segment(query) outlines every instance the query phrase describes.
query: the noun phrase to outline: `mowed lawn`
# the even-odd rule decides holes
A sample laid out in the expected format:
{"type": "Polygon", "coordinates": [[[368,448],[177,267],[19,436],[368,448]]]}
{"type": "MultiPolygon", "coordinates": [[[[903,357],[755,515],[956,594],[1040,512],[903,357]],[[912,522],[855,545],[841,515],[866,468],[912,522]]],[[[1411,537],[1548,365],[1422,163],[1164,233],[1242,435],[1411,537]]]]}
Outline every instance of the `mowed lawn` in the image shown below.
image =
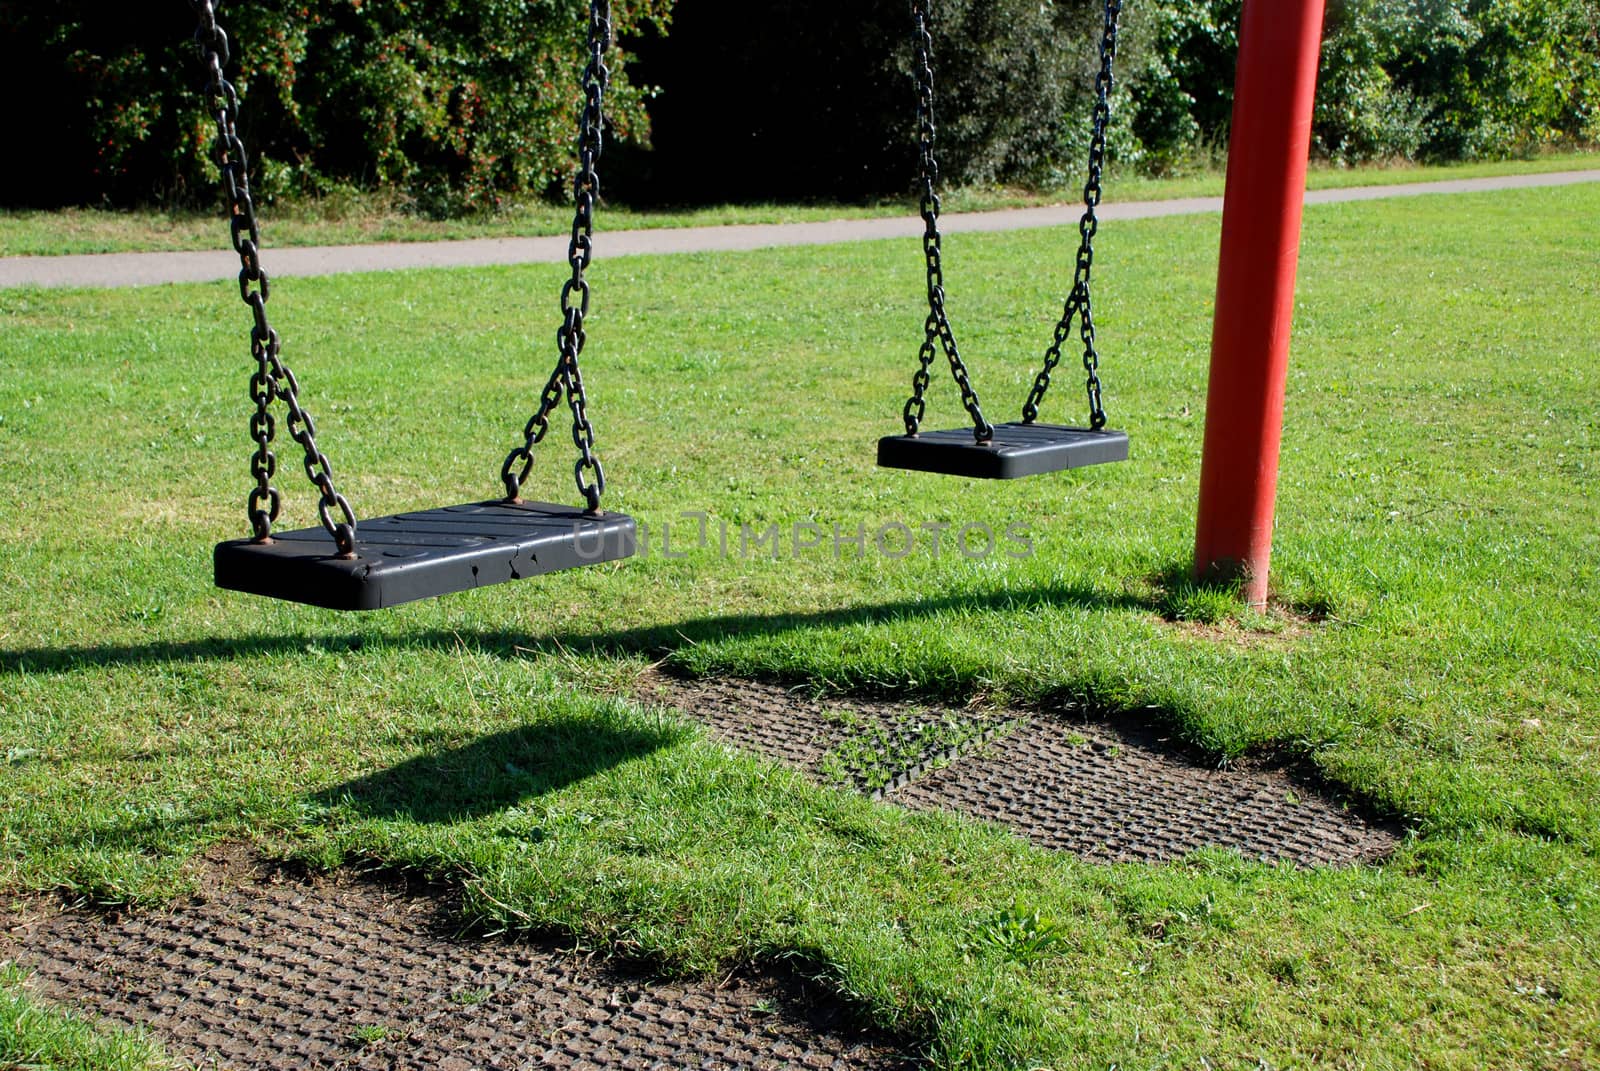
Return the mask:
{"type": "MultiPolygon", "coordinates": [[[[895,431],[921,331],[921,257],[913,242],[609,261],[599,236],[586,373],[612,507],[635,514],[651,535],[642,558],[358,617],[214,591],[210,546],[246,532],[248,315],[230,284],[102,292],[0,291],[0,890],[65,889],[99,902],[176,896],[195,852],[224,839],[330,866],[355,858],[419,867],[465,884],[472,913],[693,973],[779,958],[798,964],[947,1067],[1583,1067],[1600,1063],[1600,785],[1600,186],[1311,208],[1306,214],[1269,615],[1253,615],[1180,582],[1191,551],[1218,219],[1202,216],[1106,226],[1095,263],[1109,414],[1134,442],[1128,464],[996,485],[875,469],[874,439],[895,431]],[[678,715],[628,698],[645,667],[661,659],[685,672],[778,677],[820,688],[1140,711],[1223,761],[1261,748],[1305,757],[1337,788],[1411,832],[1381,867],[1295,871],[1212,850],[1167,866],[1084,864],[974,823],[871,803],[719,747],[678,715]],[[1016,525],[1032,553],[952,550],[950,532],[1016,525]],[[880,553],[875,534],[897,524],[916,535],[911,553],[880,553]]],[[[278,281],[270,308],[343,489],[365,516],[487,497],[553,360],[559,266],[278,281]]],[[[1075,229],[950,238],[946,249],[952,313],[990,417],[1014,419],[1069,281],[1075,229]]],[[[570,439],[559,422],[540,455],[536,495],[572,502],[570,439]]],[[[294,526],[314,518],[295,448],[285,440],[279,475],[294,526]]],[[[49,1014],[0,1015],[0,1061],[18,1059],[49,1014]]],[[[1083,402],[1069,355],[1046,416],[1076,421],[1083,402]]],[[[960,422],[952,385],[934,382],[936,422],[960,422]]]]}

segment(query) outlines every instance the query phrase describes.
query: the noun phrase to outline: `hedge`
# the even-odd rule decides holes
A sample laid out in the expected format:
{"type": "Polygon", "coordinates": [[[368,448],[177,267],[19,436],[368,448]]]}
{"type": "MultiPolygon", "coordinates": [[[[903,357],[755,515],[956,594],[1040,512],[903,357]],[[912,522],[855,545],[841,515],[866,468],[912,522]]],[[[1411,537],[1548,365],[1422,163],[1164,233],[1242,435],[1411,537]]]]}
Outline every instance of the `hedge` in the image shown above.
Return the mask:
{"type": "MultiPolygon", "coordinates": [[[[235,45],[231,73],[242,96],[241,129],[252,150],[258,187],[267,197],[280,192],[317,193],[336,185],[390,187],[408,193],[425,211],[450,212],[489,206],[502,194],[546,191],[564,174],[570,156],[587,20],[585,0],[323,0],[254,0],[218,5],[218,16],[235,45]]],[[[25,168],[7,168],[0,179],[0,204],[192,202],[207,196],[215,180],[206,153],[211,128],[198,100],[202,74],[191,41],[193,18],[185,2],[110,5],[84,0],[49,3],[0,2],[0,77],[16,110],[13,128],[33,151],[25,168]]],[[[612,56],[613,89],[608,106],[616,137],[642,137],[647,129],[642,93],[628,78],[627,55],[618,48],[612,56]]],[[[613,0],[613,21],[619,34],[665,19],[671,0],[613,0]]]]}

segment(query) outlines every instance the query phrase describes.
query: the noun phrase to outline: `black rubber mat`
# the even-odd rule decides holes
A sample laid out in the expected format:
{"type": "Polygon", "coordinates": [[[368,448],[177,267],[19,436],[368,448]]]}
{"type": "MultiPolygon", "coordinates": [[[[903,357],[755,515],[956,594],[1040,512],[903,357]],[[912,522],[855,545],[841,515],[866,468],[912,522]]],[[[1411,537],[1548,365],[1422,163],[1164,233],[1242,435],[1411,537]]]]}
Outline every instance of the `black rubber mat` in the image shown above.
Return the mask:
{"type": "Polygon", "coordinates": [[[899,789],[891,798],[908,806],[953,810],[1005,825],[1041,846],[1112,861],[1165,861],[1207,846],[1233,848],[1250,858],[1310,865],[1342,865],[1379,860],[1394,850],[1394,834],[1325,798],[1314,786],[1282,769],[1249,764],[1223,770],[1188,758],[1148,728],[1075,723],[1040,715],[982,751],[899,789]]]}
{"type": "Polygon", "coordinates": [[[1014,727],[1008,715],[979,711],[960,711],[909,702],[897,703],[846,696],[820,697],[806,691],[767,682],[710,678],[691,681],[653,674],[639,697],[675,706],[712,729],[719,738],[741,749],[757,752],[807,772],[819,781],[853,788],[868,795],[879,797],[935,766],[953,760],[959,752],[1014,727]]]}

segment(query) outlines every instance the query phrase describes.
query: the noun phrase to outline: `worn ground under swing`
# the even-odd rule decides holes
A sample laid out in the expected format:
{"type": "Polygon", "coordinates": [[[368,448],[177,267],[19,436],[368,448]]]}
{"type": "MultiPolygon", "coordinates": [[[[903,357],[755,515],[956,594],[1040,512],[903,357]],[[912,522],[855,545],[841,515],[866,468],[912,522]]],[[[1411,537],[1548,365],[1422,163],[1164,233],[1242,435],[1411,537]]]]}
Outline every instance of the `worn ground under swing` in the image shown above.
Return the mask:
{"type": "Polygon", "coordinates": [[[738,974],[712,982],[662,983],[640,968],[594,960],[567,942],[514,940],[461,932],[453,890],[415,884],[395,875],[306,875],[259,864],[239,852],[217,851],[203,876],[208,891],[167,911],[105,914],[32,901],[0,932],[0,951],[31,969],[38,993],[120,1026],[145,1028],[176,1058],[202,1067],[261,1068],[439,1069],[547,1067],[910,1068],[914,1061],[891,1040],[853,1025],[847,1011],[796,971],[738,974]]]}
{"type": "Polygon", "coordinates": [[[1133,718],[1094,719],[1070,710],[959,709],[927,703],[816,695],[813,690],[764,682],[719,679],[685,680],[657,674],[641,687],[641,697],[670,703],[709,727],[722,740],[808,771],[818,778],[913,808],[950,810],[1002,825],[1041,846],[1106,861],[1163,861],[1209,846],[1233,848],[1248,857],[1306,865],[1342,865],[1380,860],[1393,849],[1397,831],[1330,797],[1306,766],[1257,756],[1224,767],[1177,744],[1158,724],[1133,718]]]}
{"type": "MultiPolygon", "coordinates": [[[[918,1039],[891,1038],[860,1026],[848,1007],[807,978],[803,964],[690,983],[654,980],[646,968],[597,960],[559,939],[527,941],[461,931],[456,891],[391,874],[311,875],[269,866],[240,851],[216,849],[209,858],[200,895],[163,912],[68,911],[49,899],[23,902],[7,922],[0,951],[27,967],[40,994],[121,1026],[145,1028],[174,1055],[202,1066],[273,1068],[726,1067],[909,1068],[917,1065],[918,1039]]],[[[1339,865],[1381,859],[1394,845],[1394,832],[1321,795],[1312,779],[1281,763],[1255,759],[1223,770],[1181,750],[1148,723],[1092,721],[1063,712],[956,708],[830,695],[768,682],[720,679],[686,680],[653,673],[641,681],[639,699],[675,706],[731,746],[755,750],[823,781],[912,808],[943,808],[1004,825],[1042,846],[1108,861],[1161,861],[1204,846],[1229,846],[1248,856],[1305,865],[1339,865]]]]}

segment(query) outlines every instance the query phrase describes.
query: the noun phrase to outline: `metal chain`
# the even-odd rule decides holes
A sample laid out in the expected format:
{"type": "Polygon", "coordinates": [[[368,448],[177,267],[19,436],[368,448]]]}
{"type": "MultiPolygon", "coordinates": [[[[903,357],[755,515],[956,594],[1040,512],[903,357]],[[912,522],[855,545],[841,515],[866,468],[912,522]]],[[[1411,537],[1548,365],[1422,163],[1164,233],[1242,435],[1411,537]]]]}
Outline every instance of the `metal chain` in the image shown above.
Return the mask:
{"type": "Polygon", "coordinates": [[[585,101],[579,120],[579,165],[574,181],[575,212],[568,255],[572,275],[561,290],[562,325],[557,332],[559,357],[536,411],[524,428],[524,443],[511,451],[501,469],[508,502],[520,502],[520,488],[532,469],[532,449],[543,440],[549,429],[549,417],[565,394],[573,419],[572,436],[580,456],[574,467],[574,479],[590,513],[598,512],[606,481],[601,463],[594,451],[595,433],[587,414],[587,400],[578,360],[586,340],[584,322],[590,306],[590,289],[584,274],[592,259],[593,213],[600,192],[596,165],[603,148],[603,101],[610,79],[604,56],[612,42],[609,0],[591,0],[588,33],[588,62],[582,76],[585,101]]]}
{"type": "Polygon", "coordinates": [[[195,38],[209,76],[205,90],[208,108],[217,116],[215,154],[230,209],[230,232],[233,247],[240,259],[239,287],[242,300],[252,310],[251,352],[257,366],[248,386],[256,408],[250,420],[250,434],[257,447],[249,465],[256,484],[248,498],[247,513],[256,542],[270,542],[272,526],[280,513],[281,493],[271,484],[278,464],[271,447],[276,428],[269,405],[278,398],[286,402],[289,436],[303,448],[306,475],[321,494],[318,516],[344,558],[355,556],[356,521],[349,503],[334,487],[330,461],[316,446],[314,420],[298,401],[298,382],[281,358],[279,337],[268,321],[265,307],[270,295],[269,277],[260,264],[260,237],[249,182],[247,156],[237,130],[239,98],[223,72],[231,56],[227,36],[218,24],[212,0],[190,0],[198,21],[195,38]]]}
{"type": "Polygon", "coordinates": [[[931,381],[930,369],[938,349],[942,348],[961,394],[962,403],[972,420],[977,442],[991,441],[995,430],[984,417],[946,313],[942,266],[942,242],[938,221],[941,204],[936,191],[939,171],[935,150],[934,94],[931,32],[929,28],[929,0],[912,0],[916,52],[914,69],[917,85],[917,116],[921,190],[920,213],[925,225],[923,246],[927,268],[927,293],[929,312],[925,322],[925,337],[919,352],[919,366],[913,378],[913,392],[902,409],[907,435],[916,435],[926,411],[925,393],[931,381]]]}
{"type": "Polygon", "coordinates": [[[1102,195],[1101,184],[1106,146],[1106,129],[1110,119],[1110,103],[1121,0],[1106,0],[1103,31],[1100,46],[1100,67],[1095,80],[1096,101],[1094,107],[1087,179],[1084,194],[1085,211],[1080,220],[1080,243],[1077,251],[1073,284],[1042,366],[1023,408],[1023,421],[1030,424],[1037,419],[1040,405],[1051,384],[1051,375],[1061,358],[1061,348],[1070,337],[1073,318],[1078,318],[1090,414],[1089,426],[1097,431],[1107,424],[1101,394],[1090,288],[1094,238],[1098,225],[1096,210],[1102,195]]]}

